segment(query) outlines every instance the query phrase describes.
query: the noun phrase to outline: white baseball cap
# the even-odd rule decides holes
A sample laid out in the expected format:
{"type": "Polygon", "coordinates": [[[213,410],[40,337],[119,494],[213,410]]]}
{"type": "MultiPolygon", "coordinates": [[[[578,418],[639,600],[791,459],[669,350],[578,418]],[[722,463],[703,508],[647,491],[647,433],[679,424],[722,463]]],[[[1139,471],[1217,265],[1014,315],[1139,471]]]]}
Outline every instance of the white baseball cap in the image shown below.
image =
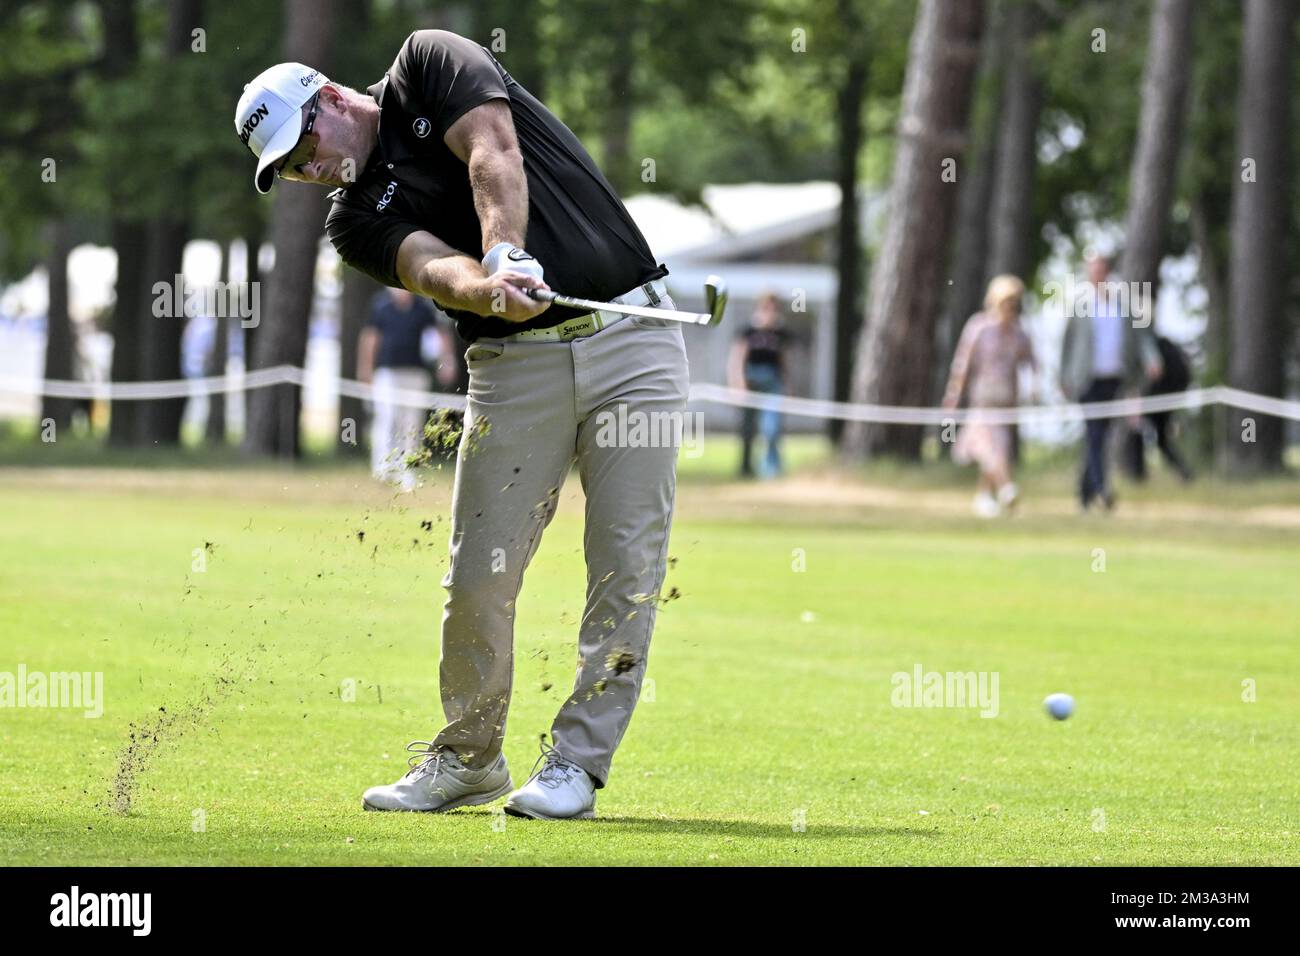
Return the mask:
{"type": "Polygon", "coordinates": [[[261,193],[269,192],[274,182],[273,164],[292,150],[300,138],[302,127],[301,108],[328,80],[322,73],[302,64],[290,62],[278,64],[264,71],[245,87],[236,108],[234,123],[237,134],[258,159],[254,180],[256,189],[261,193]]]}

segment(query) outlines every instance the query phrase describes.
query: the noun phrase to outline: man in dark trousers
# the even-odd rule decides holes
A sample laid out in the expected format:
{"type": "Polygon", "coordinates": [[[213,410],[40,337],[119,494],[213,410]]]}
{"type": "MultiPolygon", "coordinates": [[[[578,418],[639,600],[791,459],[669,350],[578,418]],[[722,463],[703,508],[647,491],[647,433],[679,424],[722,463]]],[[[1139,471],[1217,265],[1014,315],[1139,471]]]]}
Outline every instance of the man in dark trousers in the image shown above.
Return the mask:
{"type": "MultiPolygon", "coordinates": [[[[1083,403],[1108,402],[1125,393],[1135,393],[1159,375],[1159,354],[1149,327],[1136,325],[1132,310],[1123,308],[1125,299],[1110,278],[1110,261],[1102,256],[1093,256],[1085,263],[1090,288],[1084,302],[1072,304],[1063,340],[1060,374],[1061,391],[1070,401],[1083,403]]],[[[1114,507],[1115,497],[1108,475],[1107,443],[1111,420],[1107,418],[1086,419],[1084,459],[1079,488],[1081,510],[1086,511],[1099,499],[1108,511],[1114,507]]]]}
{"type": "MultiPolygon", "coordinates": [[[[784,395],[787,388],[786,354],[791,338],[790,332],[782,325],[779,301],[774,293],[765,293],[759,298],[751,322],[735,335],[728,363],[728,380],[732,388],[776,395],[784,395]]],[[[757,473],[764,478],[775,478],[781,471],[779,444],[781,431],[781,413],[773,409],[756,409],[747,407],[742,410],[740,476],[754,477],[752,447],[757,433],[761,431],[766,447],[757,473]]]]}
{"type": "Polygon", "coordinates": [[[362,798],[368,809],[433,811],[489,802],[509,793],[507,813],[546,819],[590,817],[637,701],[664,574],[675,487],[676,447],[608,440],[610,415],[627,420],[684,412],[689,376],[682,332],[677,322],[545,306],[522,290],[549,288],[544,277],[569,296],[674,308],[647,244],[613,189],[573,133],[509,75],[486,49],[449,31],[413,32],[382,79],[363,92],[351,90],[300,64],[281,64],[256,77],[239,101],[234,126],[257,158],[256,187],[267,192],[276,177],[336,187],[327,235],[345,262],[387,284],[432,299],[455,320],[467,347],[470,389],[454,487],[450,562],[442,630],[441,692],[445,723],[432,741],[413,743],[412,770],[393,785],[373,787],[362,798]],[[575,687],[553,722],[538,772],[515,792],[502,751],[512,679],[515,604],[524,571],[556,509],[560,489],[575,458],[585,495],[586,608],[578,634],[579,667],[575,687]]]}
{"type": "MultiPolygon", "coordinates": [[[[1145,481],[1147,476],[1145,457],[1146,433],[1143,423],[1149,423],[1154,434],[1158,450],[1184,483],[1192,481],[1193,472],[1174,442],[1174,411],[1148,412],[1127,434],[1124,458],[1128,472],[1136,481],[1145,481]]],[[[1151,395],[1176,394],[1187,390],[1191,383],[1191,367],[1186,355],[1178,345],[1166,337],[1157,335],[1155,340],[1160,353],[1161,373],[1150,385],[1144,394],[1151,395]]]]}

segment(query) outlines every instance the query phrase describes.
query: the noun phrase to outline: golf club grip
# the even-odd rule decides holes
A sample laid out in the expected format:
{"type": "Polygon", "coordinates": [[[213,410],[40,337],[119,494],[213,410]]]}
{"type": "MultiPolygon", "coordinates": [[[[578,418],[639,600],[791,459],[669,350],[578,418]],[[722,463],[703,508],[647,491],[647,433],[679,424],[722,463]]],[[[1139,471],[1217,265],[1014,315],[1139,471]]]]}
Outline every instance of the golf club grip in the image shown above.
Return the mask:
{"type": "Polygon", "coordinates": [[[554,304],[566,307],[588,311],[598,311],[609,306],[609,304],[565,295],[549,290],[529,289],[524,290],[533,300],[550,302],[554,304]]]}

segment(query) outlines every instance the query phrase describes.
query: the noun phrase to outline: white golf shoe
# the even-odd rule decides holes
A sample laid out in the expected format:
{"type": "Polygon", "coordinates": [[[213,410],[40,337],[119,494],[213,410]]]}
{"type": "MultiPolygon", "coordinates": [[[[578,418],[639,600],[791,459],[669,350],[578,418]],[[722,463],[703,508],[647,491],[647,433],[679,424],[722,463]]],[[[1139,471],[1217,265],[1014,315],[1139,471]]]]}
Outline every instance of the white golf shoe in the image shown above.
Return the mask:
{"type": "Polygon", "coordinates": [[[997,517],[1001,512],[1001,507],[996,499],[986,491],[981,491],[976,496],[973,502],[973,511],[976,516],[987,519],[997,517]]]}
{"type": "Polygon", "coordinates": [[[997,502],[1004,509],[1010,510],[1016,505],[1019,499],[1019,495],[1018,486],[1013,482],[1008,481],[997,490],[997,502]]]}
{"type": "Polygon", "coordinates": [[[364,810],[389,811],[441,812],[461,807],[488,803],[511,792],[513,785],[504,757],[500,755],[492,767],[485,770],[472,770],[464,766],[450,749],[435,750],[430,742],[417,741],[408,745],[410,769],[397,783],[369,788],[363,795],[364,810]]]}
{"type": "Polygon", "coordinates": [[[586,771],[565,759],[553,748],[543,742],[540,762],[545,761],[540,771],[534,772],[527,783],[509,796],[505,806],[505,812],[512,815],[537,819],[590,819],[595,817],[595,783],[586,771]]]}

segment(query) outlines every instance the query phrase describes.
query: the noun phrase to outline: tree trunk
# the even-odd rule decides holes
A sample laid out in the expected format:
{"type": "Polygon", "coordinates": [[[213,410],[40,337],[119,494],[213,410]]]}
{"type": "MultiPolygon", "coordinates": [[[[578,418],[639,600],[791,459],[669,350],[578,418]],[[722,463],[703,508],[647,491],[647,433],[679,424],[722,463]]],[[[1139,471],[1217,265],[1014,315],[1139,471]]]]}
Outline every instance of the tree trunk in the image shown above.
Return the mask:
{"type": "MultiPolygon", "coordinates": [[[[1221,385],[1227,377],[1229,295],[1224,265],[1228,257],[1222,250],[1227,245],[1219,239],[1219,234],[1226,231],[1219,220],[1208,213],[1204,194],[1192,199],[1189,221],[1192,238],[1197,250],[1199,280],[1206,292],[1206,325],[1203,337],[1204,365],[1201,378],[1204,385],[1221,385]]],[[[1229,468],[1226,446],[1223,437],[1227,410],[1221,406],[1210,406],[1201,410],[1197,418],[1195,437],[1198,453],[1222,473],[1229,468]]]]}
{"type": "Polygon", "coordinates": [[[1125,281],[1152,283],[1151,307],[1158,289],[1160,261],[1164,258],[1180,147],[1182,142],[1187,95],[1191,74],[1193,35],[1193,0],[1157,0],[1152,11],[1150,36],[1142,87],[1142,99],[1138,137],[1132,165],[1126,225],[1126,244],[1120,274],[1125,281]]]}
{"type": "MultiPolygon", "coordinates": [[[[308,326],[313,298],[315,267],[328,204],[317,188],[280,184],[274,191],[270,236],[276,252],[275,264],[262,298],[262,325],[254,338],[251,368],[264,368],[282,364],[301,366],[305,363],[308,326]]],[[[244,449],[248,454],[294,458],[299,456],[301,393],[295,385],[281,385],[248,392],[244,449]]],[[[286,5],[284,60],[306,63],[328,72],[330,47],[335,21],[334,0],[290,0],[286,5]]]]}
{"type": "MultiPolygon", "coordinates": [[[[340,374],[342,378],[353,379],[357,378],[358,337],[368,317],[371,299],[382,289],[381,285],[359,270],[344,267],[340,322],[340,374]]],[[[339,427],[336,439],[337,453],[342,456],[363,456],[365,452],[363,440],[364,408],[361,399],[339,396],[339,427]],[[352,425],[345,436],[344,425],[350,420],[352,425]]]]}
{"type": "MultiPolygon", "coordinates": [[[[1286,358],[1290,350],[1286,315],[1288,215],[1290,210],[1292,53],[1295,16],[1294,0],[1246,0],[1238,107],[1238,154],[1244,165],[1234,186],[1230,288],[1233,333],[1228,378],[1233,387],[1275,397],[1284,396],[1286,358]]],[[[1227,440],[1232,464],[1239,470],[1252,472],[1281,469],[1284,438],[1283,421],[1277,417],[1233,410],[1227,440]]]]}
{"type": "MultiPolygon", "coordinates": [[[[245,252],[245,266],[244,277],[248,290],[256,288],[261,289],[263,277],[261,271],[261,250],[266,238],[266,227],[258,220],[253,231],[244,238],[245,252]]],[[[240,327],[245,368],[250,369],[256,346],[257,325],[245,325],[241,320],[240,327]]]]}
{"type": "MultiPolygon", "coordinates": [[[[1183,166],[1188,177],[1189,232],[1196,249],[1199,279],[1206,292],[1206,324],[1202,340],[1203,364],[1199,376],[1200,383],[1209,386],[1226,384],[1228,372],[1230,297],[1228,289],[1233,191],[1240,159],[1236,153],[1235,132],[1241,44],[1225,40],[1240,35],[1243,11],[1233,0],[1197,2],[1192,32],[1194,36],[1193,75],[1186,123],[1190,134],[1183,166]]],[[[1210,405],[1196,413],[1192,434],[1199,457],[1221,474],[1228,471],[1228,408],[1210,405]]]]}
{"type": "MultiPolygon", "coordinates": [[[[143,271],[147,236],[145,224],[116,219],[111,226],[112,244],[117,257],[117,270],[111,324],[113,343],[111,378],[113,382],[131,382],[141,380],[141,346],[143,323],[142,316],[150,311],[150,304],[145,295],[143,271]]],[[[124,400],[111,402],[109,444],[118,447],[130,447],[136,444],[139,401],[124,400]]]]}
{"type": "MultiPolygon", "coordinates": [[[[867,53],[852,53],[837,100],[837,175],[841,198],[837,231],[837,266],[838,282],[835,324],[835,359],[833,397],[835,401],[848,401],[850,394],[853,352],[862,324],[861,298],[863,260],[858,197],[858,159],[863,143],[862,106],[868,82],[869,68],[867,53]]],[[[840,0],[839,9],[840,18],[850,32],[860,29],[851,1],[840,0]]],[[[845,423],[842,419],[828,419],[830,439],[838,445],[842,437],[845,423]]]]}
{"type": "MultiPolygon", "coordinates": [[[[182,376],[181,361],[181,341],[186,321],[185,314],[154,316],[152,309],[155,285],[162,282],[170,290],[181,272],[183,251],[189,232],[188,223],[183,219],[169,217],[147,226],[146,253],[142,285],[145,308],[141,313],[143,333],[139,343],[139,379],[149,381],[179,380],[182,376]]],[[[140,447],[164,447],[179,445],[181,421],[186,403],[186,398],[168,398],[137,402],[135,444],[140,447]]],[[[182,288],[179,293],[184,304],[186,291],[182,288]]]]}
{"type": "MultiPolygon", "coordinates": [[[[631,186],[636,182],[631,155],[631,130],[634,107],[633,90],[633,64],[634,56],[631,24],[627,28],[617,30],[611,40],[613,47],[609,68],[608,86],[609,101],[605,129],[602,170],[620,196],[627,196],[631,186]]],[[[636,7],[628,7],[628,16],[634,16],[636,7]]]]}
{"type": "MultiPolygon", "coordinates": [[[[205,365],[205,376],[226,375],[229,355],[229,326],[235,319],[230,317],[216,316],[212,346],[205,365]]],[[[220,392],[212,392],[209,396],[204,438],[206,444],[216,447],[225,446],[227,425],[225,394],[220,392]]],[[[230,242],[220,244],[221,258],[217,274],[218,280],[224,279],[229,283],[232,272],[230,265],[230,242]]]]}
{"type": "Polygon", "coordinates": [[[1030,47],[1037,29],[1036,9],[1026,0],[1013,0],[1007,11],[1007,68],[1002,92],[1001,113],[991,206],[990,243],[986,272],[987,278],[1002,274],[1015,275],[1030,283],[1034,191],[1037,165],[1036,139],[1043,102],[1042,86],[1032,63],[1030,47]]]}
{"type": "MultiPolygon", "coordinates": [[[[190,233],[189,184],[192,180],[190,169],[171,166],[162,171],[158,189],[175,198],[167,207],[166,213],[150,223],[144,284],[152,296],[155,283],[164,283],[170,289],[182,271],[183,252],[190,233]]],[[[184,314],[158,317],[151,312],[143,318],[146,333],[141,342],[141,377],[146,380],[175,380],[181,378],[181,341],[187,319],[184,314]]],[[[186,398],[141,401],[137,416],[137,442],[141,447],[178,446],[186,398]]],[[[201,20],[200,0],[171,0],[163,49],[164,60],[175,62],[190,55],[191,31],[201,20]]],[[[184,302],[185,289],[179,292],[184,302]]]]}
{"type": "Polygon", "coordinates": [[[1189,220],[1191,235],[1197,250],[1199,281],[1206,291],[1207,301],[1207,317],[1203,343],[1205,362],[1203,379],[1206,384],[1216,385],[1225,382],[1227,371],[1229,330],[1227,321],[1230,298],[1224,268],[1225,257],[1221,253],[1212,220],[1200,196],[1191,201],[1189,220]]]}
{"type": "MultiPolygon", "coordinates": [[[[144,295],[143,272],[147,232],[143,224],[117,214],[110,224],[110,237],[117,259],[111,329],[113,340],[111,379],[115,382],[139,381],[140,377],[140,353],[144,310],[148,308],[144,295]]],[[[105,81],[119,80],[133,68],[140,52],[134,0],[100,0],[104,37],[104,57],[100,72],[105,81]]],[[[121,447],[133,445],[136,437],[137,403],[132,401],[112,402],[109,436],[110,445],[121,447]]],[[[110,208],[119,209],[119,205],[110,196],[110,208]]]]}
{"type": "Polygon", "coordinates": [[[993,171],[996,165],[1003,63],[1006,55],[1006,3],[996,3],[989,12],[989,26],[984,35],[971,136],[964,174],[959,180],[959,200],[951,255],[950,282],[945,309],[936,332],[934,387],[931,392],[931,402],[940,399],[958,337],[965,321],[981,308],[987,279],[985,268],[990,228],[990,212],[993,190],[993,171]]]}
{"type": "MultiPolygon", "coordinates": [[[[303,187],[277,189],[272,212],[271,241],[276,251],[275,265],[263,287],[261,322],[254,337],[250,370],[285,364],[300,367],[305,363],[309,319],[314,295],[315,267],[327,208],[316,191],[303,187]]],[[[247,391],[244,448],[249,454],[298,458],[301,402],[300,388],[293,385],[280,385],[247,391]]]]}
{"type": "MultiPolygon", "coordinates": [[[[965,321],[982,308],[985,289],[989,278],[985,270],[985,260],[988,249],[993,179],[997,148],[997,123],[992,123],[981,131],[981,139],[966,168],[965,179],[961,186],[954,238],[953,260],[947,304],[936,334],[937,378],[942,379],[948,368],[965,321]]],[[[932,395],[937,399],[945,384],[941,379],[932,395]]]]}
{"type": "MultiPolygon", "coordinates": [[[[50,246],[46,260],[48,280],[47,337],[44,359],[44,380],[70,380],[75,378],[76,339],[69,311],[68,257],[74,244],[71,231],[64,220],[55,220],[48,229],[50,246]]],[[[47,396],[42,397],[41,420],[53,420],[56,429],[55,438],[70,426],[73,412],[78,402],[72,399],[47,396]]]]}
{"type": "MultiPolygon", "coordinates": [[[[853,401],[899,405],[926,405],[930,394],[934,334],[952,216],[957,200],[957,183],[945,174],[966,149],[966,129],[983,22],[983,3],[978,0],[951,6],[936,0],[922,0],[911,40],[890,197],[890,216],[882,247],[873,269],[865,328],[859,342],[852,386],[853,401]]],[[[919,460],[922,434],[920,428],[853,422],[845,429],[843,447],[847,456],[858,459],[880,451],[919,460]]]]}

